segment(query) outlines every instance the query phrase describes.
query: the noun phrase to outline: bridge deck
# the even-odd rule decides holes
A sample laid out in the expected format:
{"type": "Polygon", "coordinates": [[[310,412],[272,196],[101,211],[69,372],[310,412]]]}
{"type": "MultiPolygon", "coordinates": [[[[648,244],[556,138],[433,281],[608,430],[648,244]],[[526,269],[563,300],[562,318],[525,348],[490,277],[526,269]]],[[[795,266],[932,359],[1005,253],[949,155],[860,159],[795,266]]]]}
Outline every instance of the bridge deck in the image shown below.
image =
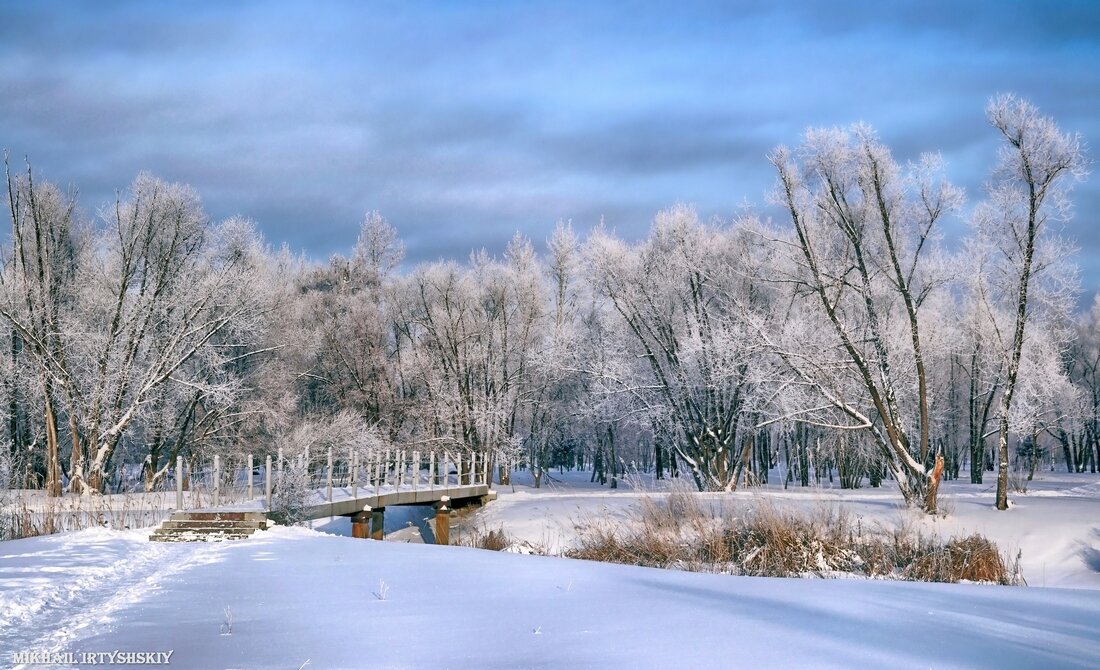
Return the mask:
{"type": "Polygon", "coordinates": [[[383,489],[376,491],[362,489],[354,497],[349,489],[337,490],[348,497],[334,495],[333,501],[311,502],[304,511],[303,518],[312,519],[352,515],[367,510],[402,505],[421,505],[438,503],[445,497],[454,501],[492,496],[489,486],[482,484],[445,487],[413,489],[407,486],[399,490],[394,489],[388,490],[383,489]]]}
{"type": "MultiPolygon", "coordinates": [[[[365,487],[334,487],[331,502],[328,498],[326,489],[313,490],[301,514],[304,521],[337,516],[350,516],[366,510],[405,505],[423,505],[439,503],[445,497],[454,502],[475,499],[495,499],[495,493],[488,485],[480,483],[470,484],[425,485],[422,481],[418,487],[407,484],[399,487],[392,485],[365,487]]],[[[205,507],[200,511],[213,513],[224,512],[255,512],[270,515],[263,498],[258,498],[251,501],[213,507],[205,507]]]]}

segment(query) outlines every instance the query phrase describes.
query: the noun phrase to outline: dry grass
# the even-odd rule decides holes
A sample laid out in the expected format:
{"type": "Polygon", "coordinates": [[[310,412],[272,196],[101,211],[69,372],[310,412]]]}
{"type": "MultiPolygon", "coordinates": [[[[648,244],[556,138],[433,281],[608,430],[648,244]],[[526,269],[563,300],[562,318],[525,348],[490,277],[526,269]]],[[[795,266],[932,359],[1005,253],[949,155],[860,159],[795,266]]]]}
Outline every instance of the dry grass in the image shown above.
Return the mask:
{"type": "Polygon", "coordinates": [[[891,529],[869,529],[839,510],[821,508],[809,514],[800,514],[765,504],[742,510],[703,507],[698,496],[678,492],[671,494],[663,504],[647,497],[635,519],[618,527],[600,523],[588,528],[577,548],[566,553],[571,557],[608,562],[698,571],[774,577],[859,575],[868,577],[921,581],[954,582],[964,581],[1011,584],[1020,582],[992,541],[977,535],[943,542],[937,538],[925,536],[906,527],[891,529]]]}
{"type": "Polygon", "coordinates": [[[962,581],[999,583],[1003,584],[1012,583],[1006,563],[995,544],[983,536],[975,534],[964,538],[953,538],[943,548],[935,547],[930,551],[918,555],[912,563],[907,566],[907,578],[918,581],[955,582],[962,581]]]}
{"type": "Polygon", "coordinates": [[[488,530],[481,528],[475,528],[457,538],[456,544],[459,546],[465,546],[483,549],[493,551],[502,551],[510,546],[512,542],[510,537],[505,533],[502,527],[488,530]]]}
{"type": "Polygon", "coordinates": [[[35,492],[20,491],[9,494],[7,503],[0,507],[0,540],[15,539],[79,530],[94,527],[107,527],[120,530],[149,527],[162,521],[171,511],[166,502],[168,495],[163,493],[139,494],[128,494],[105,496],[92,495],[86,496],[70,495],[60,498],[48,498],[35,492]]]}

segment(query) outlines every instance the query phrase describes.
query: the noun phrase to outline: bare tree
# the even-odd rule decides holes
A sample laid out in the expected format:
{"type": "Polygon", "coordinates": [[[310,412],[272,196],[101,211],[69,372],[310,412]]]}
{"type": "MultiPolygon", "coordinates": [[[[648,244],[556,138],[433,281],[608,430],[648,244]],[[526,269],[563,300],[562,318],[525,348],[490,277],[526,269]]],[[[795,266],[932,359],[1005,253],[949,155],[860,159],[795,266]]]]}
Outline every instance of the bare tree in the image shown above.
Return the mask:
{"type": "Polygon", "coordinates": [[[5,259],[0,279],[4,284],[4,298],[0,305],[0,314],[8,320],[12,330],[12,348],[26,349],[38,364],[46,447],[44,486],[50,496],[60,496],[62,487],[61,452],[59,441],[59,417],[63,403],[59,391],[73,401],[72,385],[68,383],[68,360],[62,335],[66,327],[65,317],[76,301],[77,273],[87,246],[87,231],[77,220],[75,195],[63,193],[51,183],[36,183],[29,164],[25,176],[17,177],[10,172],[5,154],[5,168],[8,201],[12,227],[11,252],[5,259]]]}
{"type": "Polygon", "coordinates": [[[468,268],[454,263],[437,263],[417,269],[398,286],[394,306],[403,379],[413,380],[422,410],[417,440],[432,440],[447,443],[492,459],[514,453],[521,438],[521,409],[529,391],[530,357],[540,336],[546,302],[541,268],[529,242],[516,236],[499,262],[484,252],[472,254],[468,268]]]}
{"type": "Polygon", "coordinates": [[[997,509],[1008,508],[1009,424],[1029,330],[1041,323],[1053,326],[1066,314],[1075,293],[1075,276],[1059,267],[1069,251],[1053,229],[1057,222],[1070,218],[1068,194],[1073,179],[1084,177],[1086,164],[1079,135],[1063,134],[1052,119],[1041,115],[1035,106],[1010,94],[993,98],[987,109],[988,118],[1003,139],[986,200],[974,212],[974,228],[986,252],[982,263],[990,286],[990,322],[1005,360],[1005,378],[999,408],[997,509]]]}
{"type": "Polygon", "coordinates": [[[924,346],[921,310],[925,300],[946,280],[932,246],[942,217],[958,207],[962,194],[943,179],[938,158],[929,156],[906,170],[899,166],[869,128],[861,125],[847,130],[811,130],[795,153],[781,146],[770,157],[780,176],[776,201],[788,209],[794,231],[794,241],[779,244],[796,251],[782,280],[793,286],[804,316],[821,325],[816,331],[831,333],[832,344],[824,350],[842,352],[835,361],[818,352],[818,360],[781,348],[774,349],[802,383],[815,389],[820,401],[845,418],[847,428],[869,431],[894,474],[905,500],[935,510],[935,483],[930,466],[929,366],[924,346]]]}
{"type": "Polygon", "coordinates": [[[32,354],[42,373],[48,458],[47,480],[50,493],[60,493],[57,394],[62,398],[71,441],[69,483],[71,491],[100,490],[104,485],[107,467],[122,438],[167,383],[182,383],[210,391],[217,385],[175,376],[234,323],[256,312],[255,289],[242,271],[242,257],[211,244],[210,226],[192,189],[141,175],[114,205],[100,213],[101,226],[89,237],[80,237],[74,222],[75,200],[63,198],[54,186],[33,184],[30,172],[24,181],[8,176],[12,216],[16,283],[0,310],[32,354]]]}
{"type": "Polygon", "coordinates": [[[702,225],[691,207],[678,206],[657,215],[648,240],[634,248],[599,230],[588,243],[587,254],[593,291],[606,302],[623,331],[624,354],[629,358],[618,367],[589,372],[602,379],[607,391],[634,396],[638,410],[648,412],[648,420],[663,424],[679,459],[687,466],[700,490],[731,490],[736,486],[754,442],[744,420],[752,408],[754,387],[751,382],[752,344],[734,306],[754,301],[751,272],[745,272],[744,241],[737,230],[702,225]]]}
{"type": "Polygon", "coordinates": [[[1071,471],[1084,472],[1087,466],[1094,473],[1100,465],[1100,293],[1098,293],[1089,311],[1079,316],[1076,336],[1067,358],[1070,377],[1080,391],[1079,421],[1075,430],[1069,429],[1058,437],[1063,445],[1067,466],[1071,471]]]}

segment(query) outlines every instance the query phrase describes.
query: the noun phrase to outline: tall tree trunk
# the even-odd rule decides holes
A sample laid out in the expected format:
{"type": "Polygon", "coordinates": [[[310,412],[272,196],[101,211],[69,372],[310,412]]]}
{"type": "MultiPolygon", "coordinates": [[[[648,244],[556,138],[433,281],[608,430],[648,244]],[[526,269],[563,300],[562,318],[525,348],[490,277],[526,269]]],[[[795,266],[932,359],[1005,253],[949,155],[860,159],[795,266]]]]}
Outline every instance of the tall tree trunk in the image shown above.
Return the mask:
{"type": "Polygon", "coordinates": [[[70,405],[69,426],[72,442],[72,448],[70,460],[70,481],[69,488],[70,492],[78,494],[86,492],[85,479],[85,458],[77,419],[73,405],[70,405]]]}
{"type": "Polygon", "coordinates": [[[44,397],[45,408],[44,413],[45,428],[47,444],[45,488],[49,497],[60,497],[62,493],[62,480],[58,436],[56,416],[51,395],[51,384],[47,382],[44,397]]]}
{"type": "Polygon", "coordinates": [[[11,482],[0,482],[0,486],[9,486],[18,487],[15,482],[19,479],[16,474],[23,448],[19,421],[20,411],[20,403],[16,372],[21,343],[18,333],[12,328],[11,335],[10,357],[12,376],[7,380],[8,394],[8,407],[9,461],[11,465],[11,482]]]}

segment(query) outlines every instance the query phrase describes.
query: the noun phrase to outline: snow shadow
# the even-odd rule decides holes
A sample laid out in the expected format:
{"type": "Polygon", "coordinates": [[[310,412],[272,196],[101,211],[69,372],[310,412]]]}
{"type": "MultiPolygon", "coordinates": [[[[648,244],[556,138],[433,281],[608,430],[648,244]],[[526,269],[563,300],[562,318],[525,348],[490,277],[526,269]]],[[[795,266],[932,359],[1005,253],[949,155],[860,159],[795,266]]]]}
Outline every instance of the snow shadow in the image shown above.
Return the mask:
{"type": "Polygon", "coordinates": [[[1082,559],[1086,566],[1092,571],[1100,573],[1100,543],[1100,527],[1093,530],[1092,534],[1094,539],[1092,545],[1085,545],[1081,552],[1082,559]]]}
{"type": "MultiPolygon", "coordinates": [[[[1097,625],[1091,624],[1100,612],[1100,600],[1092,592],[1082,592],[1070,602],[1046,602],[1040,589],[1025,596],[1027,607],[1021,608],[1021,587],[875,582],[872,588],[883,589],[878,598],[868,598],[866,580],[803,580],[737,577],[742,586],[758,580],[757,588],[741,589],[736,593],[647,578],[630,580],[655,594],[654,601],[689,600],[699,612],[743,613],[744,618],[787,630],[790,637],[810,640],[849,667],[907,667],[918,658],[922,667],[988,667],[991,649],[998,650],[996,665],[1002,670],[1013,668],[1095,668],[1097,625]],[[951,597],[944,597],[943,590],[952,590],[951,597]]],[[[792,667],[807,659],[791,659],[792,667]]]]}

